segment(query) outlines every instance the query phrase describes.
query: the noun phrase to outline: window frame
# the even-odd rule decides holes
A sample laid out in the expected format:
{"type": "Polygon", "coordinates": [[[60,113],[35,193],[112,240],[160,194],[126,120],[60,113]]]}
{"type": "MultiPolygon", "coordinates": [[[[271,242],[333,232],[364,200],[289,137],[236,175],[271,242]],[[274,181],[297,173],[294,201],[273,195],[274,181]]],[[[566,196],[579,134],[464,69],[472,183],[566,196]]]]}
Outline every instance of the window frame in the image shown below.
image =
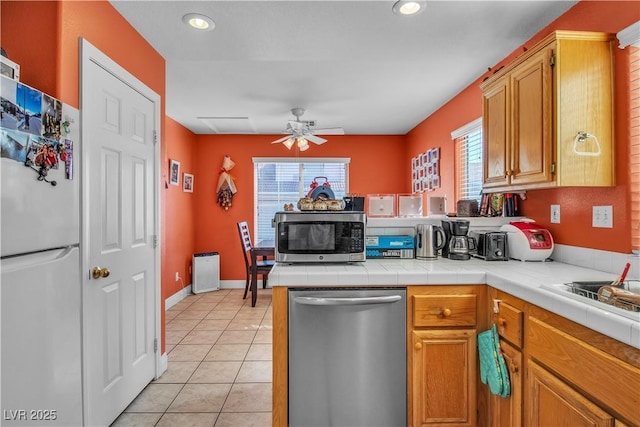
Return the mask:
{"type": "MultiPolygon", "coordinates": [[[[469,199],[476,199],[480,204],[483,183],[482,152],[483,154],[482,139],[482,117],[478,118],[451,132],[451,138],[454,144],[454,151],[455,173],[454,177],[455,185],[455,194],[456,200],[469,199]],[[479,181],[476,186],[480,186],[480,193],[476,195],[471,195],[468,190],[463,189],[463,167],[462,169],[461,149],[460,145],[467,140],[468,137],[479,132],[479,136],[472,141],[479,143],[479,181]]],[[[466,187],[475,187],[472,185],[466,185],[466,187]]],[[[469,164],[465,160],[465,166],[469,164]]],[[[466,171],[464,175],[467,176],[466,171]]]]}
{"type": "Polygon", "coordinates": [[[629,211],[630,219],[631,249],[633,254],[640,254],[640,211],[637,207],[640,200],[640,149],[640,127],[634,123],[640,122],[640,20],[617,33],[620,49],[630,49],[629,56],[629,121],[629,200],[630,204],[629,211]]]}
{"type": "MultiPolygon", "coordinates": [[[[252,157],[253,166],[254,192],[253,206],[255,207],[253,218],[253,237],[255,246],[260,241],[259,228],[259,211],[258,207],[259,193],[259,185],[258,168],[260,164],[269,163],[281,163],[296,164],[299,166],[298,185],[298,198],[304,197],[308,192],[310,183],[303,182],[310,177],[304,177],[302,173],[304,164],[339,164],[344,166],[344,191],[345,195],[349,193],[349,169],[351,157],[324,157],[320,158],[316,157],[252,157]]],[[[297,202],[297,198],[293,203],[297,202]]]]}

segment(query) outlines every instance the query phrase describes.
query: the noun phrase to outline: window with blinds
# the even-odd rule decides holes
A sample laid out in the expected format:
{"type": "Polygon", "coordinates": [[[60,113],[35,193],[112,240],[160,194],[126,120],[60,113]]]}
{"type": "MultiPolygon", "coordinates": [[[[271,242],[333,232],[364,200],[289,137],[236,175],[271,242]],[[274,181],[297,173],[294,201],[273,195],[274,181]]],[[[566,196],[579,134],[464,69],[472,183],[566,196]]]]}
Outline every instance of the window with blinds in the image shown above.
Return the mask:
{"type": "Polygon", "coordinates": [[[480,203],[482,187],[482,122],[480,118],[454,131],[451,135],[455,145],[455,170],[456,192],[456,200],[469,199],[475,199],[480,203]]]}
{"type": "MultiPolygon", "coordinates": [[[[254,204],[255,208],[254,219],[254,245],[259,246],[272,246],[275,238],[272,220],[276,212],[284,210],[284,205],[292,203],[297,210],[297,201],[308,194],[311,184],[316,177],[326,177],[334,194],[336,199],[341,199],[348,193],[348,172],[349,158],[254,158],[254,204]]],[[[321,185],[325,183],[325,179],[321,178],[316,181],[321,185]]]]}
{"type": "Polygon", "coordinates": [[[629,152],[630,156],[629,164],[630,172],[629,178],[630,184],[630,199],[631,239],[632,251],[636,253],[640,253],[640,21],[638,21],[618,33],[617,36],[620,42],[619,47],[622,49],[629,49],[629,74],[630,80],[629,84],[630,126],[630,148],[629,152]]]}
{"type": "Polygon", "coordinates": [[[632,249],[637,252],[640,252],[640,47],[632,46],[630,54],[630,106],[631,110],[630,119],[631,126],[630,139],[630,177],[631,199],[632,243],[632,249]]]}

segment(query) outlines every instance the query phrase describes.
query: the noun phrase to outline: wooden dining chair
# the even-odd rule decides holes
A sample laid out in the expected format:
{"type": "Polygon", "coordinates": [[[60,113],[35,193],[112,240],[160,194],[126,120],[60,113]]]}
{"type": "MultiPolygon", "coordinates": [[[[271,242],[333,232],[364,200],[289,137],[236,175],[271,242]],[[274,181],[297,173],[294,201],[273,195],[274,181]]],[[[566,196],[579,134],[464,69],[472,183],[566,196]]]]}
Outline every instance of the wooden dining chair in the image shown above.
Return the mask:
{"type": "Polygon", "coordinates": [[[267,259],[268,255],[273,255],[273,248],[266,248],[262,249],[253,247],[247,221],[237,222],[237,225],[242,247],[246,270],[246,281],[243,299],[246,299],[250,284],[252,288],[252,306],[254,306],[257,298],[257,276],[262,276],[262,280],[263,288],[266,288],[269,273],[276,262],[272,259],[267,259]]]}

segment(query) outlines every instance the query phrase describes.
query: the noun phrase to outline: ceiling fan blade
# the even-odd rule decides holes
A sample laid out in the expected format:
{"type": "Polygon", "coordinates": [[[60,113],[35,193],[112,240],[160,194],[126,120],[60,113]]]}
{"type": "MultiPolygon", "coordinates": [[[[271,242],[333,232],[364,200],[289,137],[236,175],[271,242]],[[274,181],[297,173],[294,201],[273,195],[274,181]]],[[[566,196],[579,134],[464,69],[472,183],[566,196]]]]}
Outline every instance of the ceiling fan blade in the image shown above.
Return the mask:
{"type": "Polygon", "coordinates": [[[312,129],[312,132],[317,135],[344,135],[345,133],[343,128],[337,127],[335,128],[328,128],[316,129],[312,129]]]}
{"type": "Polygon", "coordinates": [[[280,143],[285,141],[291,137],[291,135],[286,135],[288,136],[283,137],[272,142],[270,143],[273,144],[280,143]]]}
{"type": "Polygon", "coordinates": [[[316,136],[312,134],[305,134],[304,137],[305,138],[310,141],[314,143],[319,145],[322,144],[327,141],[326,139],[316,136]]]}

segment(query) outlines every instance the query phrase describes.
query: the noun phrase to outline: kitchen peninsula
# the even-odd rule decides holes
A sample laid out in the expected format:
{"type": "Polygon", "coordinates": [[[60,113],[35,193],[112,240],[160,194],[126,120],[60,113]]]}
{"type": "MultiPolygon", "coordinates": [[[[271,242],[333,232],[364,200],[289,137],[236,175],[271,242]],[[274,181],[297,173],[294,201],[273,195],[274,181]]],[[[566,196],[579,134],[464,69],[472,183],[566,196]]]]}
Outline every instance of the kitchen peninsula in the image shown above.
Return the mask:
{"type": "Polygon", "coordinates": [[[287,425],[288,308],[287,295],[288,288],[319,287],[407,287],[408,425],[439,425],[453,422],[457,425],[518,425],[525,420],[532,425],[548,425],[554,415],[563,414],[583,420],[615,420],[618,425],[639,425],[640,390],[640,312],[624,316],[575,299],[553,286],[580,280],[615,280],[614,274],[557,262],[534,263],[515,261],[486,262],[481,260],[457,261],[440,258],[432,261],[409,260],[371,260],[356,264],[276,265],[269,277],[273,290],[273,426],[287,425]],[[492,323],[497,325],[511,377],[511,397],[504,399],[490,395],[487,387],[479,381],[476,342],[476,334],[488,328],[492,323]],[[425,403],[438,389],[464,387],[456,402],[449,399],[448,410],[459,408],[460,412],[443,417],[438,408],[425,403]],[[447,372],[451,361],[457,362],[452,372],[465,371],[465,376],[450,377],[453,383],[435,384],[433,378],[426,378],[434,371],[447,372]],[[439,349],[432,343],[443,344],[442,338],[455,343],[453,357],[435,360],[427,355],[439,349]],[[549,403],[549,396],[553,396],[554,410],[540,407],[549,403]],[[461,369],[468,362],[467,370],[461,369]]]}

